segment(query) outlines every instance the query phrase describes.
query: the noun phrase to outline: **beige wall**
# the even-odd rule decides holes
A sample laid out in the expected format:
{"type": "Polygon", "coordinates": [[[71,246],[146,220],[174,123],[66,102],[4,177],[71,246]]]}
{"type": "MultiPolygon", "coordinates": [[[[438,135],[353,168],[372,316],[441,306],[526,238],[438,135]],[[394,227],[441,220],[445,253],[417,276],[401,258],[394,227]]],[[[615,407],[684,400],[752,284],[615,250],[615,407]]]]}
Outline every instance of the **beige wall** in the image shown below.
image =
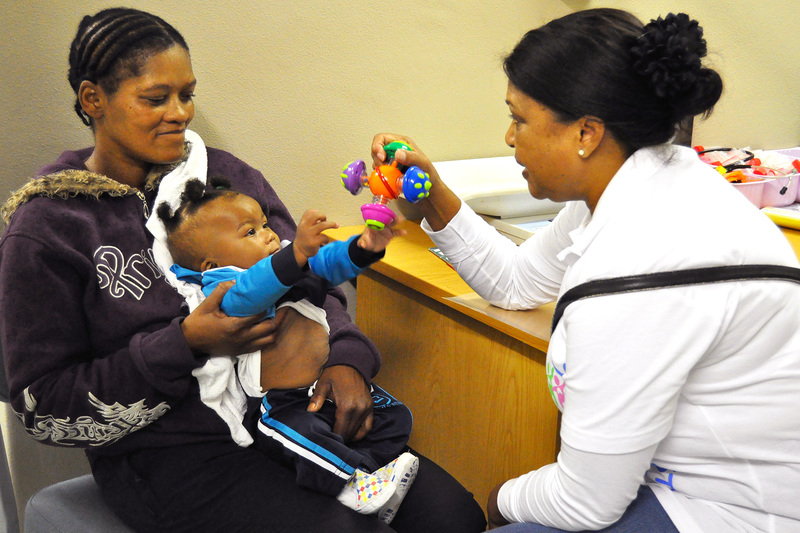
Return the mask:
{"type": "MultiPolygon", "coordinates": [[[[624,7],[646,20],[671,10],[683,10],[697,17],[705,27],[713,64],[722,72],[727,89],[712,119],[695,127],[696,143],[775,148],[800,145],[800,111],[791,97],[800,77],[800,41],[796,36],[800,15],[792,0],[758,3],[736,0],[727,3],[678,1],[500,0],[492,2],[474,0],[406,1],[394,7],[366,0],[212,2],[142,1],[135,4],[169,19],[189,41],[198,82],[196,128],[210,144],[227,149],[263,171],[298,218],[307,207],[319,207],[342,224],[360,223],[358,208],[364,198],[353,198],[337,184],[339,170],[349,159],[366,158],[372,133],[385,130],[411,134],[434,160],[510,155],[502,140],[508,116],[503,102],[505,86],[500,60],[526,30],[572,10],[598,6],[624,7]]],[[[43,164],[53,160],[62,149],[87,145],[92,139],[72,111],[72,95],[65,78],[68,46],[81,15],[118,2],[64,1],[15,2],[5,0],[0,52],[2,64],[0,111],[4,136],[0,190],[3,197],[43,164]]]]}
{"type": "MultiPolygon", "coordinates": [[[[569,6],[557,1],[502,0],[494,2],[472,0],[426,1],[413,0],[395,3],[352,0],[297,2],[259,0],[241,2],[192,2],[136,1],[136,6],[163,16],[182,32],[190,45],[197,80],[197,114],[193,126],[209,144],[229,150],[264,172],[297,218],[307,207],[319,207],[343,225],[359,223],[362,197],[353,198],[338,183],[342,166],[356,158],[368,159],[371,135],[385,129],[414,135],[438,159],[510,154],[502,141],[506,125],[505,84],[499,61],[526,29],[569,11],[569,6]]],[[[64,149],[87,145],[92,140],[72,110],[73,95],[65,79],[68,47],[82,15],[119,2],[59,1],[18,2],[3,0],[9,6],[2,22],[2,116],[6,127],[0,190],[4,195],[64,149]]]]}
{"type": "MultiPolygon", "coordinates": [[[[343,225],[360,223],[358,207],[366,198],[350,196],[337,182],[341,167],[352,158],[368,158],[371,135],[384,130],[406,133],[416,138],[434,160],[511,155],[502,140],[508,121],[501,60],[526,30],[579,8],[602,6],[624,7],[647,19],[672,10],[684,10],[699,19],[705,28],[712,59],[727,84],[723,98],[711,120],[695,126],[695,143],[776,148],[800,145],[800,111],[793,98],[800,79],[800,11],[793,0],[769,2],[649,1],[517,0],[408,0],[396,3],[355,0],[292,2],[269,0],[205,2],[138,0],[136,6],[159,14],[175,25],[189,41],[198,80],[196,130],[212,145],[229,150],[264,172],[297,218],[309,206],[322,209],[343,225]]],[[[92,139],[72,110],[73,96],[66,81],[68,47],[81,16],[120,3],[115,1],[60,0],[3,1],[0,22],[0,112],[3,139],[0,172],[0,195],[3,199],[42,165],[51,161],[64,149],[88,145],[92,139]]],[[[37,483],[64,475],[44,466],[57,459],[69,465],[81,460],[79,452],[62,452],[40,446],[25,462],[21,457],[21,428],[4,427],[16,471],[43,470],[48,476],[17,487],[23,504],[37,483]]]]}
{"type": "Polygon", "coordinates": [[[699,20],[705,31],[709,52],[708,62],[721,73],[725,86],[722,97],[710,120],[695,125],[694,143],[710,146],[729,146],[768,149],[784,148],[800,145],[800,106],[796,95],[800,68],[800,40],[795,38],[800,24],[800,11],[796,0],[778,0],[771,2],[757,2],[750,0],[733,0],[726,2],[716,2],[704,0],[619,0],[615,1],[589,0],[565,0],[565,4],[576,9],[599,7],[614,7],[629,10],[645,21],[670,12],[684,12],[699,20]]]}

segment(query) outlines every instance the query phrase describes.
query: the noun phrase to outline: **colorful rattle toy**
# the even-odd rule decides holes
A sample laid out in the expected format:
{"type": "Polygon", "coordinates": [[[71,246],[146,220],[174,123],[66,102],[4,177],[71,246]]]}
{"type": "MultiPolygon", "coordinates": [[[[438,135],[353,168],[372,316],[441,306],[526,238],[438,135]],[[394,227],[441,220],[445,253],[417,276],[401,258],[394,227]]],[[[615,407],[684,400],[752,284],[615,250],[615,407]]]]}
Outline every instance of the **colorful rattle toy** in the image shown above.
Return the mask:
{"type": "Polygon", "coordinates": [[[395,159],[395,154],[398,149],[413,150],[405,143],[397,141],[385,145],[384,149],[387,155],[386,163],[378,167],[367,177],[365,163],[361,160],[354,161],[345,166],[341,174],[341,180],[344,187],[354,195],[358,194],[364,187],[368,187],[373,194],[373,199],[372,203],[361,205],[361,211],[367,226],[380,230],[393,221],[396,217],[395,213],[387,206],[388,202],[399,197],[401,193],[409,202],[413,203],[429,195],[431,185],[429,175],[416,166],[408,167],[399,164],[395,159]]]}

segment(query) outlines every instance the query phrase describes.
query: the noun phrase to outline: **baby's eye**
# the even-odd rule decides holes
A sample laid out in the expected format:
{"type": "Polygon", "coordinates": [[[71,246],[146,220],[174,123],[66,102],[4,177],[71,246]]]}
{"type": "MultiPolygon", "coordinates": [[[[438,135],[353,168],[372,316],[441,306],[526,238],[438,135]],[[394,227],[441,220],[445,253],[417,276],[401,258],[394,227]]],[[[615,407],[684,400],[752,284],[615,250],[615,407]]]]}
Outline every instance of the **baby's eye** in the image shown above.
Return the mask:
{"type": "Polygon", "coordinates": [[[269,229],[268,226],[268,225],[265,221],[262,226],[263,229],[269,229]]]}
{"type": "Polygon", "coordinates": [[[248,236],[252,236],[256,234],[255,229],[249,229],[246,234],[248,236]]]}

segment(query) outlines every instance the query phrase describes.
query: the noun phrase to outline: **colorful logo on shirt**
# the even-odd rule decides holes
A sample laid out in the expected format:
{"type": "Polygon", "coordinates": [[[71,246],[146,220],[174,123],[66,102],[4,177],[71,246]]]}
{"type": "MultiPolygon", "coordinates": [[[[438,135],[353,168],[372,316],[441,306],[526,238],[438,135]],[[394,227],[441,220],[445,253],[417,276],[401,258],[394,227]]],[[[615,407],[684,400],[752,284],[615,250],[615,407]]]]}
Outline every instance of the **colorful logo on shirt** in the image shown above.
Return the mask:
{"type": "Polygon", "coordinates": [[[548,360],[546,368],[547,368],[547,379],[552,398],[559,410],[563,410],[565,398],[565,381],[564,377],[566,369],[565,364],[559,369],[556,367],[548,360]]]}
{"type": "Polygon", "coordinates": [[[376,385],[372,384],[371,387],[371,393],[373,401],[373,408],[386,408],[404,404],[402,403],[384,390],[376,385]]]}
{"type": "Polygon", "coordinates": [[[650,463],[652,468],[648,472],[648,476],[655,482],[667,486],[671,491],[675,491],[673,484],[673,480],[675,472],[671,470],[660,467],[654,463],[650,463]]]}

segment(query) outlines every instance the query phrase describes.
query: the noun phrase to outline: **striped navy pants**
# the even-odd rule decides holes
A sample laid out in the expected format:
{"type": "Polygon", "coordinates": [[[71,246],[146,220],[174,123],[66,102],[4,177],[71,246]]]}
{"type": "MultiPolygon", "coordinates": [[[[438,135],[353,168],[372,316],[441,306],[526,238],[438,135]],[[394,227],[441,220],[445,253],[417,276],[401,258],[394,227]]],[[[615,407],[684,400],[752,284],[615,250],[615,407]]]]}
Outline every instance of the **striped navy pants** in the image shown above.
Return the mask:
{"type": "Polygon", "coordinates": [[[308,388],[285,390],[269,390],[262,399],[260,416],[255,433],[256,445],[273,458],[294,467],[299,486],[333,496],[337,495],[357,468],[370,473],[397,458],[406,448],[412,425],[412,415],[408,408],[377,385],[371,384],[373,402],[373,429],[365,438],[357,442],[345,443],[341,437],[332,431],[336,407],[329,399],[318,412],[308,412],[309,395],[308,388]]]}

